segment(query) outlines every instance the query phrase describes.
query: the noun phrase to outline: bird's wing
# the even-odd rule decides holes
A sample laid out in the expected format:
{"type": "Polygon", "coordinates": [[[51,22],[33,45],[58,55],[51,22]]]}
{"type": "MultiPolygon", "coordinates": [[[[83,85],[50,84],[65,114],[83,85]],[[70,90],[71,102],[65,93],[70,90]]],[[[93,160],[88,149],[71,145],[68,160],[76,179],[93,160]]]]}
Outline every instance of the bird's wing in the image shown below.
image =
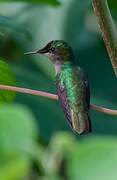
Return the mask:
{"type": "Polygon", "coordinates": [[[56,85],[57,83],[57,90],[60,102],[63,109],[65,115],[67,119],[70,126],[72,127],[71,115],[69,103],[68,101],[66,87],[65,89],[64,83],[57,82],[56,85]]]}
{"type": "Polygon", "coordinates": [[[88,77],[87,73],[83,71],[80,67],[76,67],[76,74],[79,74],[79,72],[83,83],[83,94],[85,99],[86,99],[87,106],[89,109],[90,105],[90,89],[89,84],[88,77]]]}
{"type": "Polygon", "coordinates": [[[77,83],[76,83],[77,85],[74,90],[75,91],[77,95],[76,97],[76,101],[73,103],[71,103],[71,107],[70,105],[71,111],[71,115],[73,128],[80,134],[86,133],[91,131],[91,124],[89,116],[90,99],[90,92],[88,79],[87,75],[83,72],[81,68],[77,67],[76,69],[75,67],[74,75],[72,76],[78,77],[78,79],[76,78],[77,83]]]}

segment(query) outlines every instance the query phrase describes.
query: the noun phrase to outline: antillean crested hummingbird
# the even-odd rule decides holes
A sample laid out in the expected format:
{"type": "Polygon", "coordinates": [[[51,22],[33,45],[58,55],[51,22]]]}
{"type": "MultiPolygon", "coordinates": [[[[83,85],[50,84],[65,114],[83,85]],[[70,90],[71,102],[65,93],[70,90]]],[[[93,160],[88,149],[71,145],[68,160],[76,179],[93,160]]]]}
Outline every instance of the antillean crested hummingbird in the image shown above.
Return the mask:
{"type": "Polygon", "coordinates": [[[71,48],[67,43],[61,40],[56,40],[49,42],[45,47],[39,50],[32,52],[24,53],[28,55],[35,54],[42,54],[48,57],[52,62],[55,68],[56,74],[56,81],[58,96],[62,106],[65,115],[72,129],[76,131],[78,134],[82,134],[87,133],[91,131],[91,125],[89,116],[90,100],[90,94],[88,81],[87,77],[81,68],[76,65],[75,60],[72,49],[71,48]]]}

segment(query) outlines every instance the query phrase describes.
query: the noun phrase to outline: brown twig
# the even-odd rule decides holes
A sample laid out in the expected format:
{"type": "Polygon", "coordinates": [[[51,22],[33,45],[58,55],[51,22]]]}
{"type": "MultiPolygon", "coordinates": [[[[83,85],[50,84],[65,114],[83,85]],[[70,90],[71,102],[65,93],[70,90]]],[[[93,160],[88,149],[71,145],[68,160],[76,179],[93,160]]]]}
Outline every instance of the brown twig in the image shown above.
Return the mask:
{"type": "Polygon", "coordinates": [[[109,9],[107,0],[92,0],[92,2],[95,14],[96,14],[98,22],[99,23],[102,35],[103,38],[108,52],[109,56],[111,60],[112,65],[116,76],[117,78],[117,33],[116,28],[114,23],[109,9]]]}
{"type": "Polygon", "coordinates": [[[58,100],[58,96],[53,94],[41,91],[29,89],[27,88],[18,87],[14,86],[2,85],[0,85],[0,89],[3,90],[13,91],[22,93],[34,95],[39,96],[46,97],[51,99],[58,100]]]}
{"type": "MultiPolygon", "coordinates": [[[[58,100],[58,96],[57,95],[46,92],[42,92],[42,91],[35,90],[24,88],[13,86],[4,85],[0,85],[0,89],[3,90],[13,91],[23,93],[29,94],[33,95],[40,96],[48,98],[55,100],[58,100]]],[[[92,104],[90,105],[91,109],[92,109],[96,111],[111,115],[117,115],[117,110],[114,110],[106,108],[92,104]]]]}

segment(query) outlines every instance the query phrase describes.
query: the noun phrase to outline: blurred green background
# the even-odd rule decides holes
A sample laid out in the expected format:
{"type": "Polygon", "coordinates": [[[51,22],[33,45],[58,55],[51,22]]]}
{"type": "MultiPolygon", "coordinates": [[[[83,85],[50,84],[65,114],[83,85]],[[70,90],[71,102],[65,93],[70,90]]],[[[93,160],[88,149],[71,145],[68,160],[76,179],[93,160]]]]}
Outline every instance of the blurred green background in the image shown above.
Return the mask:
{"type": "MultiPolygon", "coordinates": [[[[92,132],[91,134],[80,137],[71,130],[67,123],[60,106],[59,102],[41,97],[17,93],[15,102],[11,104],[1,105],[0,114],[0,180],[14,180],[33,179],[56,180],[61,179],[78,180],[94,180],[92,179],[115,180],[117,177],[116,171],[117,159],[117,118],[97,112],[91,110],[92,132]]],[[[21,1],[15,2],[15,0],[0,0],[0,57],[6,61],[9,65],[16,78],[16,85],[18,86],[55,93],[56,93],[54,69],[50,61],[42,56],[28,57],[24,56],[24,52],[35,50],[39,49],[51,40],[60,39],[67,41],[73,48],[77,60],[77,64],[86,70],[89,77],[91,92],[91,103],[104,106],[109,108],[116,109],[117,103],[117,81],[115,76],[101,36],[99,28],[91,4],[91,0],[63,0],[59,1],[53,0],[39,0],[21,1]]],[[[114,0],[109,0],[109,6],[116,24],[117,14],[117,2],[114,0]]],[[[7,81],[1,80],[1,84],[8,84],[7,81]]]]}

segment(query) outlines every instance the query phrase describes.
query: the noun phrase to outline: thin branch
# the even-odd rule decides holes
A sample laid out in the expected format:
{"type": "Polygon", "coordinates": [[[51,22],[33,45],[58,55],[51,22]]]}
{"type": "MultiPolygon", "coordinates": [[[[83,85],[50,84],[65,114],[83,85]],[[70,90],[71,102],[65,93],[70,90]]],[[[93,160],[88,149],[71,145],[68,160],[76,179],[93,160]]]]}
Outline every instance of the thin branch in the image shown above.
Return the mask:
{"type": "Polygon", "coordinates": [[[53,94],[41,91],[29,89],[27,88],[18,87],[14,86],[2,85],[0,85],[0,89],[3,90],[13,91],[22,93],[34,95],[39,96],[46,97],[51,99],[58,100],[58,96],[53,94]]]}
{"type": "MultiPolygon", "coordinates": [[[[29,94],[33,95],[40,96],[48,98],[55,100],[58,100],[58,96],[54,94],[49,93],[36,90],[35,90],[24,88],[13,86],[4,85],[0,85],[0,90],[5,90],[18,92],[23,93],[29,94]]],[[[90,105],[91,109],[92,109],[96,111],[104,113],[110,115],[117,115],[117,110],[114,110],[106,108],[92,104],[90,105]]]]}
{"type": "Polygon", "coordinates": [[[116,28],[114,23],[109,9],[107,0],[92,0],[92,2],[95,14],[96,14],[98,22],[99,23],[102,35],[103,38],[109,55],[111,62],[116,76],[117,78],[117,33],[116,28]]]}
{"type": "Polygon", "coordinates": [[[104,113],[109,115],[113,115],[117,116],[117,110],[114,110],[106,108],[92,104],[91,103],[90,108],[96,111],[104,113]]]}

